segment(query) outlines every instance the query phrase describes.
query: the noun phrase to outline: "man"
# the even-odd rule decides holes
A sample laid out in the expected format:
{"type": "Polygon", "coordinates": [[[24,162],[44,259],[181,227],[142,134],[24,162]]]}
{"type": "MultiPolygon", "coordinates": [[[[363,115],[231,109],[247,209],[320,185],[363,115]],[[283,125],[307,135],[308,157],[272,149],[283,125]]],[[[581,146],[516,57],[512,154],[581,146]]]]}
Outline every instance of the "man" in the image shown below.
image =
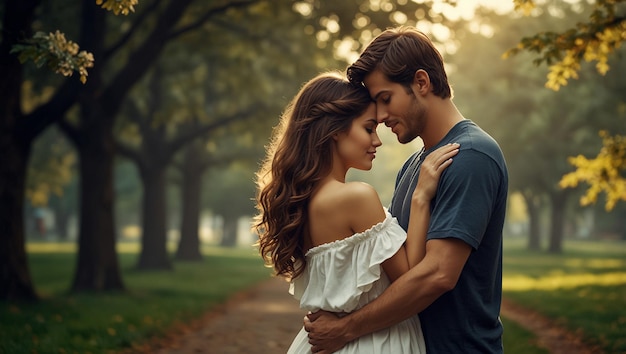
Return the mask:
{"type": "Polygon", "coordinates": [[[366,86],[377,105],[378,122],[390,127],[402,144],[421,137],[425,147],[410,157],[399,172],[390,210],[404,228],[408,227],[411,199],[423,158],[438,147],[448,143],[460,143],[460,151],[441,178],[436,196],[431,203],[431,219],[427,236],[426,256],[421,262],[393,283],[379,298],[360,309],[341,318],[325,312],[311,314],[304,320],[313,352],[330,353],[339,349],[349,341],[399,322],[415,314],[419,314],[428,353],[502,353],[502,325],[499,318],[502,277],[502,231],[505,215],[508,184],[508,175],[503,155],[497,143],[474,123],[464,118],[454,105],[441,55],[425,35],[411,27],[385,30],[367,47],[356,62],[347,69],[348,77],[354,84],[366,86]]]}

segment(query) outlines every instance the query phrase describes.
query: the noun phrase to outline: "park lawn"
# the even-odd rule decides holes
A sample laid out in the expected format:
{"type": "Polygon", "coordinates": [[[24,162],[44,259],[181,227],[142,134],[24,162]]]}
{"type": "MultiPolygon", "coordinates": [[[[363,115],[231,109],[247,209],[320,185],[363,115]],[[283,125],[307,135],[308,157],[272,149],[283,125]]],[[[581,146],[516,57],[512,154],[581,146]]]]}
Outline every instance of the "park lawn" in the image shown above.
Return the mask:
{"type": "Polygon", "coordinates": [[[265,267],[257,253],[251,249],[231,249],[207,248],[203,262],[186,263],[175,262],[173,271],[137,271],[133,269],[138,256],[135,251],[120,251],[120,262],[127,291],[123,293],[69,295],[67,291],[71,283],[75,259],[73,244],[29,244],[29,261],[34,284],[43,301],[35,304],[12,304],[0,303],[0,353],[14,354],[25,353],[81,353],[112,353],[125,348],[139,347],[150,337],[164,335],[166,330],[179,323],[186,323],[204,313],[217,304],[223,303],[229,296],[262,280],[269,278],[271,271],[265,267]]]}
{"type": "Polygon", "coordinates": [[[534,334],[526,330],[516,323],[505,318],[501,318],[504,329],[503,342],[504,353],[509,354],[549,354],[549,350],[542,348],[536,346],[537,339],[534,334]]]}
{"type": "MultiPolygon", "coordinates": [[[[128,289],[127,293],[67,295],[75,260],[75,244],[28,244],[30,266],[36,288],[43,299],[40,303],[15,305],[0,304],[0,353],[106,353],[141,345],[147,338],[162,335],[173,325],[187,322],[225,300],[230,295],[269,277],[270,270],[265,268],[255,251],[248,249],[235,249],[205,248],[205,261],[197,263],[175,263],[173,271],[140,272],[132,270],[137,258],[137,246],[123,245],[119,247],[123,278],[128,289]]],[[[556,255],[526,251],[524,242],[507,239],[505,243],[504,268],[504,294],[510,299],[555,319],[562,325],[582,334],[589,343],[600,345],[608,352],[626,352],[624,338],[626,294],[626,243],[566,242],[564,255],[556,255]]],[[[504,346],[507,354],[547,354],[545,350],[534,346],[535,336],[504,318],[504,346]]]]}
{"type": "Polygon", "coordinates": [[[608,353],[626,353],[626,283],[626,242],[612,241],[565,241],[563,253],[556,255],[545,252],[532,252],[525,249],[525,241],[505,239],[503,286],[504,296],[527,308],[535,310],[554,320],[560,325],[582,336],[585,342],[593,346],[598,346],[608,353]]]}

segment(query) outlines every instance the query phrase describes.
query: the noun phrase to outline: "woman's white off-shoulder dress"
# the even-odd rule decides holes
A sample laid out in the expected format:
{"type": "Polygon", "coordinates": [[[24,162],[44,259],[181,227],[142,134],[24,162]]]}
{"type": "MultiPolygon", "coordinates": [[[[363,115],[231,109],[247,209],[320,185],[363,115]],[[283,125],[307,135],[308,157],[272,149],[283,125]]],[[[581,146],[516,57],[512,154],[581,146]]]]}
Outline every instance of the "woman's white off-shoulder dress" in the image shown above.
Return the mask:
{"type": "MultiPolygon", "coordinates": [[[[362,307],[376,298],[389,286],[390,282],[380,265],[394,255],[406,240],[406,233],[392,216],[387,212],[386,219],[364,232],[355,234],[347,238],[312,248],[306,254],[307,265],[303,273],[291,282],[289,291],[300,303],[301,309],[314,312],[320,309],[333,312],[352,312],[362,307]]],[[[425,354],[425,345],[418,317],[416,315],[398,324],[363,337],[349,343],[337,353],[367,354],[371,353],[400,354],[404,353],[425,354]]],[[[303,327],[293,341],[288,351],[289,354],[312,353],[306,332],[303,327]]]]}

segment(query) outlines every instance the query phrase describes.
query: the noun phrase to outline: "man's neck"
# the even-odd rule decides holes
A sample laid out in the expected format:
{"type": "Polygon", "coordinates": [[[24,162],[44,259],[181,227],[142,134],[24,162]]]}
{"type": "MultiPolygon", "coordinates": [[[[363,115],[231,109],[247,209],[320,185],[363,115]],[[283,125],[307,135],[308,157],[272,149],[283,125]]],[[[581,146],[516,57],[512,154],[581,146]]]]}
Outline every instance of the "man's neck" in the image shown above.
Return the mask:
{"type": "Polygon", "coordinates": [[[428,126],[421,137],[424,143],[424,148],[429,149],[438,144],[454,126],[465,119],[454,104],[451,99],[444,99],[436,98],[433,103],[429,108],[431,108],[428,118],[428,126]]]}

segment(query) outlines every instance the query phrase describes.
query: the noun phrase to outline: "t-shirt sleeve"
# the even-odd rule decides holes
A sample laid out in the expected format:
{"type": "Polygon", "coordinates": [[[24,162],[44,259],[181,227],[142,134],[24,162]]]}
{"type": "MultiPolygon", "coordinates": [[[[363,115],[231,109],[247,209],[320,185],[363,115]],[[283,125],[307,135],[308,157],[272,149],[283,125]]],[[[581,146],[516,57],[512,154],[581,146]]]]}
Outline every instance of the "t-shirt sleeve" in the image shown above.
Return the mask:
{"type": "Polygon", "coordinates": [[[454,159],[453,163],[446,169],[442,175],[432,207],[431,218],[427,239],[458,238],[470,245],[474,250],[478,248],[489,222],[500,187],[501,173],[496,162],[487,155],[472,149],[468,149],[460,152],[454,159]]]}

